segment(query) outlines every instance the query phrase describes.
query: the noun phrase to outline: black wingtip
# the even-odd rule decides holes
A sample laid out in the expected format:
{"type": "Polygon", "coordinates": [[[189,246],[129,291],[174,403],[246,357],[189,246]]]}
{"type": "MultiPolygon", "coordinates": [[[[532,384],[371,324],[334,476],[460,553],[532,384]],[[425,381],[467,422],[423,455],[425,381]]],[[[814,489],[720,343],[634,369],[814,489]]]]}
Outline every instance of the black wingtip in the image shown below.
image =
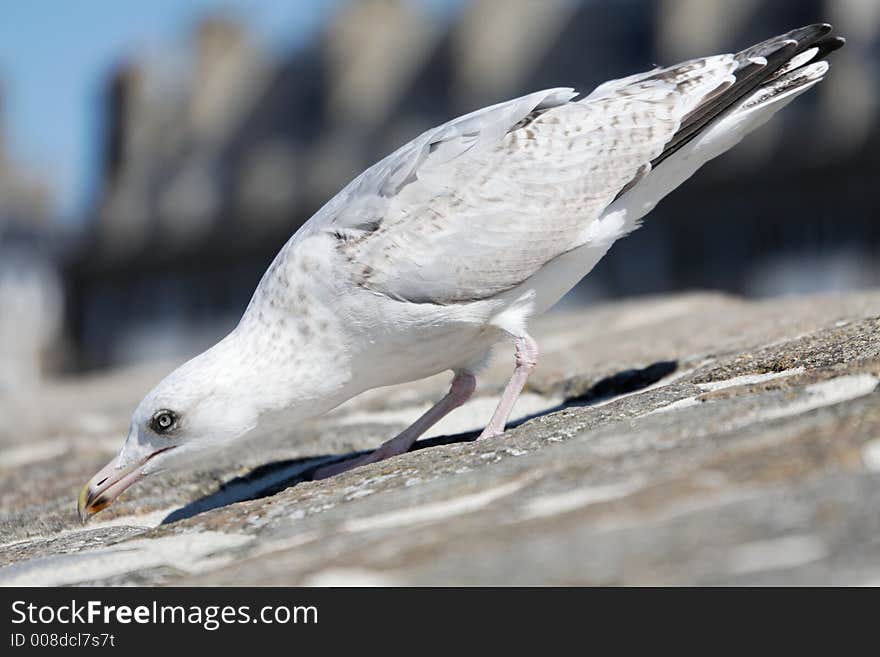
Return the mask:
{"type": "Polygon", "coordinates": [[[774,79],[774,75],[796,56],[812,48],[817,48],[817,53],[804,65],[814,63],[846,44],[842,37],[828,36],[833,29],[830,23],[817,23],[798,28],[756,44],[736,54],[737,69],[733,72],[737,80],[723,92],[689,114],[664,150],[651,164],[655,167],[687,143],[706,127],[764,84],[774,79]]]}
{"type": "Polygon", "coordinates": [[[737,58],[743,65],[747,65],[750,58],[755,57],[769,57],[781,54],[785,50],[789,51],[786,55],[796,55],[827,40],[827,36],[832,32],[833,26],[828,23],[816,23],[794,29],[756,44],[737,54],[737,58]]]}
{"type": "Polygon", "coordinates": [[[843,47],[846,43],[846,38],[835,36],[823,39],[813,45],[813,47],[817,47],[819,51],[812,61],[817,61],[823,59],[833,52],[843,47]]]}
{"type": "Polygon", "coordinates": [[[816,23],[791,30],[780,38],[794,39],[800,42],[805,41],[813,41],[822,37],[828,34],[833,30],[833,26],[828,23],[816,23]]]}

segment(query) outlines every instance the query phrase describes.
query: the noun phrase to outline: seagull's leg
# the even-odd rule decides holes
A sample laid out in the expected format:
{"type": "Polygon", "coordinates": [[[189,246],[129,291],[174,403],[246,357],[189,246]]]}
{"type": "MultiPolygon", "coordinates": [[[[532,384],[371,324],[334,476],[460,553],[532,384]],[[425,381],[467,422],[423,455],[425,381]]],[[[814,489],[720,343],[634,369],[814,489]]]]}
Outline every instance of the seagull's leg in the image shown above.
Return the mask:
{"type": "Polygon", "coordinates": [[[475,377],[470,372],[460,371],[455,374],[448,394],[427,411],[402,433],[384,443],[374,451],[363,456],[336,463],[317,469],[313,475],[313,479],[323,479],[369,463],[376,462],[406,452],[421,435],[451,411],[465,403],[472,395],[476,386],[475,377]]]}
{"type": "Polygon", "coordinates": [[[538,349],[537,343],[527,333],[515,338],[515,369],[505,388],[498,405],[491,419],[478,438],[485,438],[495,436],[503,433],[512,410],[530,374],[537,365],[538,349]]]}

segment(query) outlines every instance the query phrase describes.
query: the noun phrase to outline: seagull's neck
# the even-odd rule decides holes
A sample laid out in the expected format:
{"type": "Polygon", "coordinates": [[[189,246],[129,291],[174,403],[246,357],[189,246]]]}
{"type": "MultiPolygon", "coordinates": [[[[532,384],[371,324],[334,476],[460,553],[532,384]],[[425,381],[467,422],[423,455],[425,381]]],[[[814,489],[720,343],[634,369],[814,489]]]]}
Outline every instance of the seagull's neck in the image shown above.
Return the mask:
{"type": "Polygon", "coordinates": [[[258,397],[256,401],[264,410],[281,414],[292,420],[320,415],[353,396],[349,388],[352,378],[348,352],[343,345],[333,342],[329,336],[340,334],[331,330],[330,321],[314,309],[310,314],[277,311],[267,308],[250,308],[234,331],[214,347],[223,361],[229,363],[240,379],[243,389],[258,397]]]}

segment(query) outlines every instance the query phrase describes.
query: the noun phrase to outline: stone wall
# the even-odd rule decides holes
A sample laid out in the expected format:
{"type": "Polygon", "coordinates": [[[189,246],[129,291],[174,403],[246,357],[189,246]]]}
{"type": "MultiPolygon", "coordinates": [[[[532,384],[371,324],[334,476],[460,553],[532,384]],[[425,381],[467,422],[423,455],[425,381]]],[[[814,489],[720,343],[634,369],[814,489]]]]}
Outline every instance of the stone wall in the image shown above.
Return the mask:
{"type": "Polygon", "coordinates": [[[447,376],[367,393],[320,419],[190,469],[142,481],[83,528],[75,516],[75,498],[81,484],[118,449],[136,401],[172,364],[53,384],[37,396],[0,399],[0,433],[0,584],[590,584],[880,584],[880,525],[876,511],[880,502],[880,292],[755,302],[714,294],[654,297],[553,314],[538,323],[535,332],[544,353],[516,413],[519,424],[497,438],[474,442],[475,431],[487,420],[511,366],[511,354],[502,348],[481,380],[476,398],[451,416],[409,454],[322,481],[309,480],[314,465],[382,443],[445,391],[447,376]]]}

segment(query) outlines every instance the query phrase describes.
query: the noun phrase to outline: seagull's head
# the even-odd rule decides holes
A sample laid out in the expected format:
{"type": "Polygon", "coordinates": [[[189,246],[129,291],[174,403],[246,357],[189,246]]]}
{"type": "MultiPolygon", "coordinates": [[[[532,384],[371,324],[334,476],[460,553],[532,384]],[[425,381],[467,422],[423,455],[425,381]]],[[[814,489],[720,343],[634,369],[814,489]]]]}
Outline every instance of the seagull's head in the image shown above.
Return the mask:
{"type": "Polygon", "coordinates": [[[259,413],[251,395],[229,378],[229,371],[218,371],[216,354],[209,350],[174,371],[162,381],[142,400],[133,414],[128,435],[117,455],[83,487],[78,500],[79,515],[83,522],[112,503],[124,491],[141,478],[191,462],[204,453],[216,450],[234,440],[253,432],[258,423],[259,413]]]}

